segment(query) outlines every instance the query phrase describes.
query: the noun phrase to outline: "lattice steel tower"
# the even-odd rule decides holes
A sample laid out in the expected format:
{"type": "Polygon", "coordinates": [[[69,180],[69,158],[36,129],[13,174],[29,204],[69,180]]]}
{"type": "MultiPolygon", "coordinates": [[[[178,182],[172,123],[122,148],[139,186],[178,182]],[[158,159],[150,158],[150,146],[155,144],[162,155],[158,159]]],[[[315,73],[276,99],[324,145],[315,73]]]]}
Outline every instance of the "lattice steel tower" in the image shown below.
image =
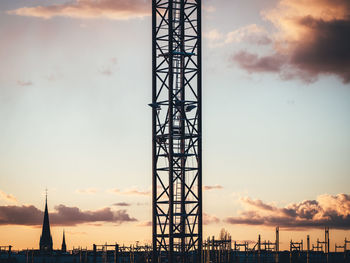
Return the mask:
{"type": "Polygon", "coordinates": [[[201,84],[201,0],[152,0],[152,29],[153,33],[152,44],[152,61],[153,65],[152,88],[152,114],[153,168],[152,196],[153,200],[152,208],[153,212],[153,262],[200,262],[202,241],[202,137],[201,84]]]}

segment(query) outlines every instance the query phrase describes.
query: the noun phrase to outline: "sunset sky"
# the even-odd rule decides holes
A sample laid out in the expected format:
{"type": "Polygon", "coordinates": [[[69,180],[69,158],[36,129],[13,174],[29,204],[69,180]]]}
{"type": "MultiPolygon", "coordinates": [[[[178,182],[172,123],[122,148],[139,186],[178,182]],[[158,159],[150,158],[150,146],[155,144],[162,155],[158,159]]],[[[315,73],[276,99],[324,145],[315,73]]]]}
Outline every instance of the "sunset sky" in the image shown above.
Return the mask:
{"type": "MultiPolygon", "coordinates": [[[[151,109],[147,104],[151,102],[151,0],[0,0],[0,245],[13,245],[15,249],[38,248],[45,201],[45,189],[48,188],[48,203],[54,248],[60,248],[64,228],[68,249],[79,246],[91,248],[93,244],[151,242],[151,109]]],[[[300,241],[310,234],[312,242],[324,238],[323,227],[330,226],[331,250],[350,235],[350,2],[346,0],[203,0],[203,129],[204,237],[219,234],[221,228],[226,228],[234,240],[256,240],[259,233],[263,240],[274,240],[274,227],[281,226],[281,249],[288,249],[290,239],[300,241]]]]}

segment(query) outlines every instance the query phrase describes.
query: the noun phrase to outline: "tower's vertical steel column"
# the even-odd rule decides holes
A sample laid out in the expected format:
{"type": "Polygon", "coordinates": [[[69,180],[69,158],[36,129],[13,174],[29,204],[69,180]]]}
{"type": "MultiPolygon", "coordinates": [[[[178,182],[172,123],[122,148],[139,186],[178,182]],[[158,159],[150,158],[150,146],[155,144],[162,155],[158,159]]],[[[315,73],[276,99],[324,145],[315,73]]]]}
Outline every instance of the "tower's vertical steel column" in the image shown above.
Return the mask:
{"type": "Polygon", "coordinates": [[[152,0],[152,101],[150,105],[152,109],[152,202],[153,262],[199,262],[201,258],[202,240],[202,149],[201,64],[201,0],[152,0]]]}

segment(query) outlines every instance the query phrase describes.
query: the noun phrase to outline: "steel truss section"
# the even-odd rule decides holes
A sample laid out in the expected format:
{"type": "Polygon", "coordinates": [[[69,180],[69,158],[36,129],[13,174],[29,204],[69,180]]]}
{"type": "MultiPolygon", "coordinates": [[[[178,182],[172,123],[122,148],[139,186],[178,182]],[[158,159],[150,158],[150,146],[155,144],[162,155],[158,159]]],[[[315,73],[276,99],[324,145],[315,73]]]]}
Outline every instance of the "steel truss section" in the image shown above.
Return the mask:
{"type": "Polygon", "coordinates": [[[201,0],[152,0],[152,92],[152,134],[153,150],[152,201],[153,262],[200,262],[202,246],[202,136],[201,85],[201,0]]]}

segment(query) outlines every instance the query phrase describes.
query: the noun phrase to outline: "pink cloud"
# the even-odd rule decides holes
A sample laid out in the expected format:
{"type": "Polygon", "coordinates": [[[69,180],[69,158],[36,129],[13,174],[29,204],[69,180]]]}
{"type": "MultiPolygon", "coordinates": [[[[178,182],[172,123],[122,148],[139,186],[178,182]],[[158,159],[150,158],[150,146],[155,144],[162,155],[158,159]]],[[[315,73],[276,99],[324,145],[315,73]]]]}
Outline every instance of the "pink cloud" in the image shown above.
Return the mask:
{"type": "Polygon", "coordinates": [[[150,221],[144,221],[146,222],[142,222],[138,224],[138,226],[143,227],[148,227],[152,226],[152,222],[150,221]]]}
{"type": "Polygon", "coordinates": [[[220,221],[220,219],[214,215],[210,215],[206,213],[203,213],[203,224],[207,225],[208,224],[212,224],[219,223],[220,221]]]}
{"type": "Polygon", "coordinates": [[[125,206],[123,207],[127,206],[131,206],[131,204],[130,203],[122,202],[117,202],[119,203],[114,203],[113,206],[125,206]]]}
{"type": "Polygon", "coordinates": [[[30,81],[26,81],[18,80],[17,83],[17,85],[22,86],[30,86],[34,84],[30,81]]]}
{"type": "Polygon", "coordinates": [[[126,1],[122,0],[101,0],[97,1],[93,0],[76,0],[63,4],[29,7],[24,7],[8,11],[9,14],[24,16],[36,17],[48,19],[59,16],[64,17],[92,19],[99,18],[104,18],[116,20],[122,20],[136,18],[141,18],[150,15],[150,1],[146,0],[130,0],[126,1]]]}
{"type": "Polygon", "coordinates": [[[306,1],[284,0],[280,0],[275,8],[263,12],[264,19],[268,20],[275,26],[277,33],[271,35],[273,42],[271,53],[259,56],[255,54],[245,51],[240,51],[234,54],[229,61],[236,63],[242,68],[250,73],[278,73],[282,79],[291,79],[298,78],[306,82],[311,82],[316,80],[319,75],[336,75],[342,79],[344,83],[350,83],[350,42],[350,2],[347,0],[312,0],[306,1]]]}
{"type": "Polygon", "coordinates": [[[208,185],[203,187],[203,188],[205,191],[216,190],[220,190],[224,188],[223,186],[217,184],[215,185],[211,185],[213,186],[208,185]]]}
{"type": "Polygon", "coordinates": [[[250,73],[255,72],[279,72],[283,69],[282,68],[286,63],[286,57],[280,55],[275,53],[275,54],[263,56],[259,57],[258,55],[244,51],[240,51],[232,56],[230,60],[234,61],[239,64],[240,67],[244,69],[250,73]]]}

